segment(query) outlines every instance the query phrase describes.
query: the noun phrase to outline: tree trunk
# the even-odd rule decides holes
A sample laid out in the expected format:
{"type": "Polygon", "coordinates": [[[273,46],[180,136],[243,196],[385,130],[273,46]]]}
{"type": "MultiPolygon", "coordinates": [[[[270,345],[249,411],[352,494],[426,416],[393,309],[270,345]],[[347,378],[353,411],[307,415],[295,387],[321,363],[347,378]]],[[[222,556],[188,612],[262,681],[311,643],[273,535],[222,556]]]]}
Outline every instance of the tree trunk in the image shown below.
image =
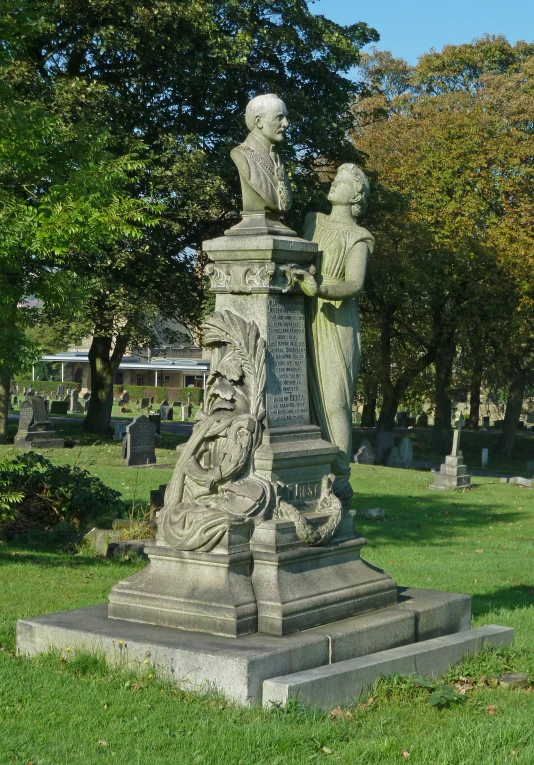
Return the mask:
{"type": "Polygon", "coordinates": [[[435,407],[434,424],[432,436],[432,451],[442,454],[449,454],[452,441],[452,430],[451,426],[452,406],[450,390],[455,352],[455,333],[453,328],[443,328],[440,345],[436,356],[435,363],[436,372],[435,377],[435,407]]]}
{"type": "Polygon", "coordinates": [[[363,395],[364,401],[362,410],[361,427],[375,427],[376,419],[377,389],[377,383],[376,379],[368,379],[363,380],[363,395]]]}
{"type": "Polygon", "coordinates": [[[517,426],[521,413],[526,384],[524,376],[516,372],[510,383],[502,432],[497,444],[496,450],[498,454],[508,457],[512,457],[516,434],[517,426]]]}
{"type": "Polygon", "coordinates": [[[94,336],[91,345],[88,355],[89,359],[91,379],[91,395],[88,411],[84,421],[84,429],[88,431],[106,434],[111,430],[111,414],[113,402],[113,385],[116,374],[127,346],[127,337],[119,334],[115,340],[115,345],[112,352],[113,337],[94,336]]]}
{"type": "Polygon", "coordinates": [[[10,390],[11,377],[8,373],[0,372],[0,443],[7,443],[8,437],[8,418],[10,390]]]}
{"type": "Polygon", "coordinates": [[[400,399],[395,386],[389,385],[384,391],[381,408],[376,429],[381,432],[388,432],[392,431],[395,425],[395,418],[398,408],[400,399]]]}
{"type": "Polygon", "coordinates": [[[481,396],[481,391],[483,368],[483,364],[481,360],[477,360],[474,365],[471,378],[470,391],[470,412],[467,424],[467,429],[472,430],[477,430],[479,427],[480,412],[481,396]]]}

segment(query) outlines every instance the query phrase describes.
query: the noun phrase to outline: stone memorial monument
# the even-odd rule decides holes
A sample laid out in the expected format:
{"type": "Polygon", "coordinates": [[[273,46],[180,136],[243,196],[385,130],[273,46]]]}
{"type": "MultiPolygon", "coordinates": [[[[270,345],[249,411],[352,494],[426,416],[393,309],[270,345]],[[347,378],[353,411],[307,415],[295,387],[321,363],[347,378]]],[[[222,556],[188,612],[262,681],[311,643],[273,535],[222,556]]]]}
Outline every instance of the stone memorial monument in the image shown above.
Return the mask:
{"type": "Polygon", "coordinates": [[[125,460],[125,466],[140,466],[156,464],[155,445],[155,435],[156,429],[154,425],[146,415],[138,415],[125,429],[125,433],[122,442],[122,453],[125,460]]]}
{"type": "Polygon", "coordinates": [[[54,429],[49,417],[47,403],[42,398],[35,396],[30,396],[21,403],[18,431],[14,440],[15,447],[28,450],[34,448],[63,448],[65,444],[64,439],[60,438],[54,429]]]}
{"type": "Polygon", "coordinates": [[[411,440],[407,435],[400,442],[399,450],[402,462],[402,466],[406,469],[411,469],[413,466],[413,444],[411,440]]]}
{"type": "Polygon", "coordinates": [[[85,411],[84,407],[79,401],[79,390],[73,389],[70,394],[70,406],[69,413],[84,413],[85,411]]]}
{"type": "Polygon", "coordinates": [[[352,392],[359,364],[359,320],[354,298],[362,288],[367,258],[374,244],[371,235],[357,225],[353,216],[362,210],[370,189],[363,173],[353,165],[341,167],[329,195],[334,208],[331,216],[310,215],[305,226],[306,239],[298,238],[277,220],[290,206],[289,182],[277,150],[287,127],[286,107],[274,95],[253,100],[247,109],[248,139],[231,154],[238,167],[243,189],[243,221],[220,238],[203,243],[211,263],[205,268],[216,296],[216,312],[203,325],[203,345],[212,349],[211,370],[197,424],[181,455],[160,512],[156,542],[146,548],[151,562],[149,568],[115,586],[110,594],[109,617],[235,637],[258,631],[279,636],[396,603],[396,585],[389,575],[370,566],[359,557],[366,540],[354,531],[349,513],[352,392]],[[318,241],[324,251],[321,269],[316,271],[318,241]],[[332,384],[322,383],[326,371],[332,384]],[[315,317],[319,309],[326,319],[315,317]]]}
{"type": "MultiPolygon", "coordinates": [[[[157,516],[157,537],[145,545],[149,566],[114,585],[107,604],[19,621],[17,647],[23,653],[34,653],[49,647],[103,651],[110,661],[147,661],[189,687],[213,686],[241,705],[283,703],[293,696],[316,706],[347,704],[381,674],[442,671],[485,643],[510,643],[514,630],[492,626],[470,631],[470,598],[466,595],[399,588],[388,574],[362,560],[360,554],[367,541],[354,530],[348,462],[351,451],[351,408],[359,361],[359,317],[355,299],[362,285],[374,238],[355,222],[370,193],[366,177],[355,165],[342,165],[329,192],[332,214],[308,216],[301,239],[279,219],[291,207],[291,189],[279,151],[288,122],[284,103],[274,95],[253,98],[246,109],[247,139],[231,153],[239,171],[243,193],[243,220],[219,238],[204,242],[212,291],[216,294],[215,313],[203,323],[203,345],[212,351],[211,369],[193,430],[180,455],[157,516]]],[[[143,428],[142,442],[148,446],[150,421],[141,415],[128,428],[129,455],[137,427],[143,428]]]]}
{"type": "Polygon", "coordinates": [[[435,474],[435,482],[428,488],[444,490],[452,490],[464,488],[470,485],[470,480],[471,476],[467,473],[467,468],[463,461],[463,456],[461,451],[459,450],[461,431],[465,424],[465,419],[462,412],[459,410],[458,417],[455,422],[452,451],[450,455],[446,456],[445,461],[440,467],[440,471],[435,474]]]}

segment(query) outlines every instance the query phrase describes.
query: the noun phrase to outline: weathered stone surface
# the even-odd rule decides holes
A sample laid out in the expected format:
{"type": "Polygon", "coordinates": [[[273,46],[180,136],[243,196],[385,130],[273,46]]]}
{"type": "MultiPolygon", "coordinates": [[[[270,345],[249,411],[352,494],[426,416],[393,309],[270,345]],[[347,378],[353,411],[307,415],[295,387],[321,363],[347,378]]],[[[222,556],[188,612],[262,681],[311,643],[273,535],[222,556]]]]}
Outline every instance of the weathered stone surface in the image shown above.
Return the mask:
{"type": "Polygon", "coordinates": [[[152,464],[156,464],[155,445],[155,425],[144,415],[139,415],[126,428],[126,432],[123,442],[123,454],[126,466],[131,466],[152,464]]]}
{"type": "Polygon", "coordinates": [[[328,709],[338,705],[351,704],[366,690],[372,687],[379,677],[395,674],[420,676],[430,678],[439,676],[468,655],[476,654],[485,646],[497,646],[508,645],[513,642],[514,632],[512,628],[492,625],[383,651],[365,656],[266,680],[263,685],[263,706],[286,704],[290,698],[298,698],[300,704],[328,709]]]}
{"type": "Polygon", "coordinates": [[[411,469],[413,465],[413,444],[410,438],[407,436],[401,440],[399,449],[402,466],[406,469],[411,469]]]}
{"type": "Polygon", "coordinates": [[[65,442],[54,430],[48,414],[48,403],[43,399],[36,396],[29,396],[20,406],[19,426],[14,441],[15,447],[27,450],[34,448],[63,448],[65,442]]]}
{"type": "Polygon", "coordinates": [[[415,619],[416,641],[425,640],[440,636],[469,630],[471,626],[471,596],[459,593],[399,587],[398,604],[399,609],[414,613],[415,619]]]}
{"type": "Polygon", "coordinates": [[[375,452],[375,460],[376,464],[384,465],[386,464],[390,453],[394,445],[394,436],[393,432],[383,432],[379,431],[376,435],[375,452]]]}
{"type": "Polygon", "coordinates": [[[58,416],[61,415],[66,415],[68,412],[68,402],[55,400],[50,402],[50,414],[58,416]]]}
{"type": "Polygon", "coordinates": [[[278,144],[283,142],[288,122],[285,104],[273,94],[258,95],[248,103],[246,113],[246,122],[249,134],[243,143],[232,150],[231,157],[238,168],[243,198],[243,220],[226,232],[226,236],[246,236],[252,234],[274,234],[297,235],[278,220],[281,214],[288,211],[292,204],[292,193],[288,177],[278,151],[278,144]]]}
{"type": "MultiPolygon", "coordinates": [[[[260,633],[235,639],[108,618],[106,604],[19,621],[17,629],[17,647],[20,653],[34,654],[55,648],[64,651],[68,646],[70,656],[80,649],[104,653],[109,662],[140,666],[146,660],[183,687],[200,689],[214,687],[239,704],[248,705],[261,702],[262,685],[264,680],[365,655],[412,643],[417,638],[418,620],[420,639],[425,639],[431,630],[469,629],[464,616],[459,620],[459,611],[451,610],[451,603],[462,601],[464,612],[470,601],[469,597],[455,594],[401,588],[401,605],[381,609],[327,625],[281,637],[268,636],[260,633]]],[[[171,595],[178,598],[182,592],[174,586],[171,595]]]]}
{"type": "Polygon", "coordinates": [[[386,464],[388,467],[395,468],[403,468],[404,466],[399,449],[394,446],[389,453],[386,464]]]}
{"type": "Polygon", "coordinates": [[[445,463],[442,464],[438,473],[435,473],[435,479],[434,483],[429,485],[429,488],[440,490],[453,490],[465,488],[470,485],[471,476],[466,473],[467,469],[463,461],[463,456],[460,451],[457,456],[448,455],[445,459],[445,463]]]}
{"type": "Polygon", "coordinates": [[[514,484],[522,486],[529,488],[533,486],[534,480],[525,478],[525,477],[516,476],[514,477],[504,477],[500,479],[500,483],[507,483],[514,484]]]}
{"type": "Polygon", "coordinates": [[[354,462],[358,464],[375,464],[375,455],[371,443],[368,439],[362,439],[354,457],[354,462]]]}

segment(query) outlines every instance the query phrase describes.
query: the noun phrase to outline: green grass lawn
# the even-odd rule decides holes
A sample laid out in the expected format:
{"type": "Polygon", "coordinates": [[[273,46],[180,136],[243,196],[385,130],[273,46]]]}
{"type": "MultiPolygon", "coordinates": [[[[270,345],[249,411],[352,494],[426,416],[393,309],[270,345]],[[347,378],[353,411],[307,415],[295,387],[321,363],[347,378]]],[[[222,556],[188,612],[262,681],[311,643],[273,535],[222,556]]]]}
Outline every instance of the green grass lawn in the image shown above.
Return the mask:
{"type": "MultiPolygon", "coordinates": [[[[408,761],[428,765],[493,765],[504,763],[534,764],[534,689],[506,690],[485,685],[466,694],[464,702],[440,710],[428,705],[429,690],[414,688],[400,678],[378,683],[373,704],[361,704],[338,717],[299,708],[298,703],[285,710],[239,709],[214,696],[201,696],[174,688],[149,669],[137,675],[106,667],[99,658],[80,656],[68,660],[52,655],[30,660],[13,655],[16,619],[105,601],[112,585],[145,564],[132,561],[109,561],[83,552],[76,555],[32,548],[21,543],[0,544],[0,765],[11,763],[50,765],[156,765],[203,763],[210,765],[287,765],[322,762],[379,765],[408,761]]],[[[427,489],[430,473],[354,465],[355,509],[385,507],[387,521],[355,520],[368,542],[363,557],[393,574],[399,584],[471,593],[475,625],[496,623],[516,628],[516,647],[472,659],[448,674],[448,683],[462,676],[480,679],[511,669],[534,674],[534,491],[500,483],[498,479],[474,478],[471,491],[438,494],[427,489]]],[[[140,496],[169,477],[171,469],[132,471],[120,467],[120,445],[88,441],[84,446],[49,454],[54,460],[78,460],[128,497],[140,496]]],[[[175,445],[158,450],[158,460],[176,460],[175,445]]]]}

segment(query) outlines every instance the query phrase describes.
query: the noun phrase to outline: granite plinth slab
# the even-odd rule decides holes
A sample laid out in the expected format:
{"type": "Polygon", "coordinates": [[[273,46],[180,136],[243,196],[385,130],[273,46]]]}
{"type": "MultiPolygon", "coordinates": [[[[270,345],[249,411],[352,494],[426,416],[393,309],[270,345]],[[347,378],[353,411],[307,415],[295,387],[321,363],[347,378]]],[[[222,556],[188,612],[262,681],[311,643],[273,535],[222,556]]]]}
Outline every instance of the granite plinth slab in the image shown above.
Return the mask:
{"type": "Polygon", "coordinates": [[[353,704],[364,690],[371,688],[379,677],[395,674],[414,675],[431,678],[441,675],[466,656],[475,654],[486,646],[499,646],[512,644],[514,636],[514,628],[490,625],[484,627],[457,633],[379,652],[365,656],[299,672],[283,677],[267,679],[263,685],[263,706],[284,705],[290,698],[297,698],[304,705],[329,709],[337,705],[353,704]]]}
{"type": "Polygon", "coordinates": [[[64,655],[73,655],[78,649],[103,653],[110,663],[141,666],[146,660],[162,674],[173,679],[179,686],[197,689],[216,688],[231,700],[246,706],[261,703],[263,683],[268,679],[284,677],[310,669],[326,668],[367,655],[417,644],[417,623],[422,614],[427,621],[432,613],[435,628],[450,632],[460,624],[447,603],[447,597],[461,599],[464,619],[469,608],[470,598],[464,595],[400,588],[400,604],[281,637],[257,633],[238,638],[218,636],[109,618],[107,604],[20,620],[17,627],[17,648],[20,653],[32,655],[50,650],[70,651],[64,655]]]}

